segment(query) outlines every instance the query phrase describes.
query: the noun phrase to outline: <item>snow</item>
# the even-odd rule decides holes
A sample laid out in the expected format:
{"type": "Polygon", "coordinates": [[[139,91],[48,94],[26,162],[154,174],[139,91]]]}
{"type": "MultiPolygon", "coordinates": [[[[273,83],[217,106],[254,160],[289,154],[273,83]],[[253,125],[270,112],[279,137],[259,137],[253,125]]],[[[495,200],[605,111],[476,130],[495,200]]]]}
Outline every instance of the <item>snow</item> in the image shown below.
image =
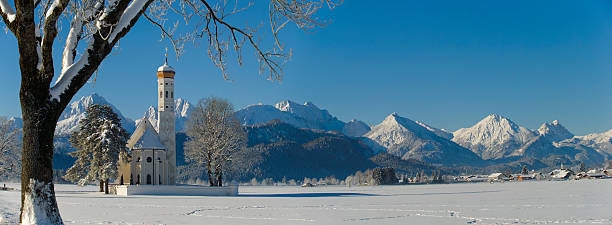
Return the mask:
{"type": "Polygon", "coordinates": [[[552,175],[550,176],[555,179],[561,179],[566,178],[570,175],[570,171],[565,169],[557,169],[551,172],[552,175]]]}
{"type": "Polygon", "coordinates": [[[2,12],[6,14],[9,21],[11,24],[15,19],[16,15],[14,10],[8,1],[9,0],[0,0],[0,8],[2,11],[2,12]]]}
{"type": "MultiPolygon", "coordinates": [[[[41,49],[42,43],[38,43],[36,47],[37,55],[38,59],[37,66],[37,70],[42,70],[42,51],[41,49]]],[[[40,30],[43,28],[35,27],[35,35],[39,40],[42,36],[40,30]]]]}
{"type": "Polygon", "coordinates": [[[61,6],[60,3],[61,5],[60,1],[62,0],[54,0],[50,7],[48,9],[45,15],[45,19],[49,19],[49,18],[53,13],[53,12],[57,6],[58,7],[61,6]]]}
{"type": "Polygon", "coordinates": [[[78,39],[81,35],[83,30],[82,28],[83,20],[77,13],[71,23],[71,24],[69,33],[67,37],[65,47],[63,51],[62,66],[61,73],[65,73],[68,67],[72,65],[74,61],[73,51],[76,50],[78,43],[78,39]]]}
{"type": "Polygon", "coordinates": [[[278,103],[273,106],[260,104],[250,105],[236,112],[236,117],[243,125],[257,125],[269,122],[277,119],[283,122],[299,128],[304,128],[329,131],[342,131],[346,124],[330,114],[327,110],[321,109],[312,103],[308,102],[301,104],[288,100],[278,103]]]}
{"type": "Polygon", "coordinates": [[[346,135],[354,137],[358,137],[362,136],[371,130],[371,127],[365,123],[356,119],[354,119],[345,124],[345,125],[342,130],[342,133],[346,134],[346,135]]]}
{"type": "MultiPolygon", "coordinates": [[[[174,103],[175,109],[175,129],[178,133],[186,130],[186,126],[188,122],[189,118],[191,114],[191,103],[181,98],[177,98],[174,103]]],[[[149,120],[154,128],[158,130],[157,124],[158,118],[158,113],[157,108],[153,106],[149,106],[148,110],[145,113],[143,117],[149,120]]],[[[135,121],[135,126],[137,126],[144,120],[140,119],[135,121]]]]}
{"type": "Polygon", "coordinates": [[[381,123],[373,127],[371,131],[363,136],[369,139],[366,143],[377,152],[382,147],[389,153],[405,159],[411,158],[435,164],[454,165],[474,165],[481,162],[477,155],[470,151],[445,138],[439,136],[422,125],[414,121],[400,116],[396,113],[392,113],[381,123]]]}
{"type": "Polygon", "coordinates": [[[71,103],[64,110],[61,115],[58,121],[56,126],[56,130],[55,134],[59,136],[67,136],[79,129],[79,121],[84,118],[88,107],[94,104],[106,105],[110,105],[114,112],[117,113],[121,121],[122,127],[129,133],[133,132],[135,128],[134,121],[128,118],[124,117],[118,109],[104,98],[95,93],[88,96],[84,96],[78,100],[71,103]]]}
{"type": "Polygon", "coordinates": [[[583,136],[576,136],[570,139],[564,140],[559,143],[565,145],[579,144],[590,147],[597,150],[599,152],[605,152],[612,155],[612,129],[608,131],[601,133],[596,133],[583,136]]]}
{"type": "Polygon", "coordinates": [[[108,41],[111,42],[115,41],[116,36],[125,29],[127,29],[131,22],[135,19],[139,12],[143,10],[147,2],[151,1],[149,0],[135,0],[131,2],[131,3],[124,11],[115,28],[110,35],[108,41]]]}
{"type": "Polygon", "coordinates": [[[22,218],[22,225],[28,225],[32,224],[37,225],[46,225],[57,224],[54,218],[49,218],[49,214],[54,215],[50,211],[47,204],[43,202],[41,198],[50,198],[52,192],[50,183],[40,182],[30,178],[29,189],[32,189],[31,193],[24,196],[24,207],[22,218]]]}
{"type": "Polygon", "coordinates": [[[450,140],[453,138],[453,134],[443,129],[440,129],[432,127],[424,123],[419,121],[415,121],[416,123],[439,136],[444,138],[450,140]]]}
{"type": "Polygon", "coordinates": [[[546,123],[542,124],[540,128],[536,131],[540,136],[543,136],[554,142],[558,142],[567,139],[574,137],[574,135],[568,130],[563,126],[560,124],[558,120],[555,120],[551,123],[546,123]]]}
{"type": "Polygon", "coordinates": [[[166,149],[166,147],[161,143],[158,135],[151,123],[146,121],[140,124],[128,141],[128,148],[133,149],[166,149]]]}
{"type": "MultiPolygon", "coordinates": [[[[136,196],[122,197],[97,193],[97,186],[56,185],[59,208],[65,223],[78,224],[323,224],[339,225],[346,224],[550,224],[612,224],[610,213],[612,206],[612,179],[600,180],[507,182],[503,183],[473,183],[426,185],[349,187],[341,186],[322,186],[305,188],[292,186],[264,187],[260,186],[240,187],[240,196],[229,197],[173,196],[136,196]]],[[[18,214],[20,197],[18,191],[0,191],[0,213],[4,223],[16,223],[18,214]]]]}
{"type": "Polygon", "coordinates": [[[517,125],[512,121],[504,117],[494,114],[493,114],[486,117],[475,125],[469,128],[462,128],[454,132],[452,141],[473,151],[484,159],[494,159],[501,158],[510,154],[525,144],[535,136],[535,133],[528,129],[517,125]]]}
{"type": "Polygon", "coordinates": [[[174,68],[173,68],[170,66],[166,64],[165,64],[161,66],[159,66],[157,71],[160,72],[175,72],[174,68]]]}
{"type": "Polygon", "coordinates": [[[57,79],[55,83],[50,89],[51,99],[59,101],[60,95],[64,93],[68,88],[74,77],[77,76],[78,72],[88,64],[89,56],[89,50],[94,47],[90,44],[85,50],[83,54],[76,63],[74,63],[61,72],[57,79]]]}

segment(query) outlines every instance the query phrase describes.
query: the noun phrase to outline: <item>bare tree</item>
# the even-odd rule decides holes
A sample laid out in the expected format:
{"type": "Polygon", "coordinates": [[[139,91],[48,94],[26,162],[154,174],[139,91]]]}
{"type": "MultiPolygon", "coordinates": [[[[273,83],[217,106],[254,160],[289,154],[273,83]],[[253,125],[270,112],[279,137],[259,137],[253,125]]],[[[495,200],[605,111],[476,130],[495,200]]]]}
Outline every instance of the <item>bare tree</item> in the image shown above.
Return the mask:
{"type": "Polygon", "coordinates": [[[14,176],[16,173],[15,169],[16,171],[19,167],[18,152],[19,143],[18,136],[20,132],[20,129],[16,127],[13,121],[9,120],[4,117],[0,117],[0,178],[6,177],[7,178],[14,176]]]}
{"type": "Polygon", "coordinates": [[[103,61],[129,32],[142,15],[160,29],[163,38],[168,38],[179,56],[182,52],[182,44],[200,39],[206,40],[208,45],[208,55],[227,80],[227,57],[229,51],[235,52],[239,64],[243,63],[241,51],[245,43],[252,48],[260,65],[260,72],[267,73],[266,77],[271,80],[282,80],[282,65],[290,54],[278,40],[278,32],[290,22],[307,31],[326,24],[314,15],[320,9],[337,5],[331,0],[270,0],[269,9],[270,28],[275,44],[268,48],[260,45],[257,29],[250,25],[240,26],[229,20],[234,15],[240,14],[251,6],[251,2],[199,0],[14,0],[0,0],[0,16],[9,31],[16,37],[19,55],[19,66],[21,74],[20,99],[23,122],[22,172],[20,222],[26,224],[62,224],[54,192],[52,162],[55,125],[61,113],[80,88],[84,86],[103,61]],[[65,42],[58,67],[60,71],[54,70],[53,45],[61,30],[66,31],[65,42]],[[180,18],[176,21],[184,21],[186,32],[176,33],[179,23],[167,24],[170,18],[180,18]]]}
{"type": "Polygon", "coordinates": [[[223,167],[226,162],[231,159],[232,154],[245,147],[246,147],[246,132],[242,129],[241,125],[234,115],[233,105],[226,100],[212,97],[210,97],[204,100],[200,100],[192,112],[188,126],[187,133],[189,139],[186,144],[186,158],[191,162],[207,168],[206,172],[211,186],[222,186],[223,174],[223,167]]]}

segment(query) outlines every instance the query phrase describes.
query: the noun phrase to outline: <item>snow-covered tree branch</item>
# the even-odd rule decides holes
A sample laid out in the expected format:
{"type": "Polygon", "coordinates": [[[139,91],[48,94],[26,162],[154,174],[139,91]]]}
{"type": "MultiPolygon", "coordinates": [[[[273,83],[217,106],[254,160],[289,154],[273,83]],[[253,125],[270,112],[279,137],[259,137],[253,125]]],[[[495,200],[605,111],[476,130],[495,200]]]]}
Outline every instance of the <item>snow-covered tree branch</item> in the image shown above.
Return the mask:
{"type": "Polygon", "coordinates": [[[230,160],[233,153],[245,147],[246,147],[246,134],[238,120],[235,117],[233,107],[227,100],[211,97],[204,100],[200,100],[198,104],[192,112],[188,126],[187,132],[189,139],[186,145],[186,156],[187,160],[200,166],[206,166],[208,179],[211,186],[222,186],[223,172],[223,166],[226,161],[230,160]]]}
{"type": "Polygon", "coordinates": [[[14,23],[16,16],[15,10],[13,8],[10,4],[8,0],[0,0],[0,15],[7,26],[14,34],[15,32],[14,23]]]}

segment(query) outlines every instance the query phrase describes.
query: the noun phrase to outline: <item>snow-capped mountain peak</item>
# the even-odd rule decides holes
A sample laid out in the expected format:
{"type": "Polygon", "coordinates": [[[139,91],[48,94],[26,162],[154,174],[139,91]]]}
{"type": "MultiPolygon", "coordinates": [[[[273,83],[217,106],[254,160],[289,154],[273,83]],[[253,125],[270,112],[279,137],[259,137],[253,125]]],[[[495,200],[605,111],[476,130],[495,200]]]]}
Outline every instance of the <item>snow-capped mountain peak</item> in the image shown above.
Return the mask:
{"type": "Polygon", "coordinates": [[[342,130],[342,133],[346,134],[346,135],[354,137],[358,137],[362,136],[371,130],[370,126],[363,122],[356,119],[354,119],[345,124],[345,125],[342,130]]]}
{"type": "Polygon", "coordinates": [[[567,139],[574,137],[574,135],[568,130],[563,126],[560,124],[558,120],[554,120],[553,122],[549,123],[545,123],[541,125],[537,132],[540,136],[543,136],[550,140],[554,142],[558,142],[567,139]]]}
{"type": "Polygon", "coordinates": [[[56,135],[61,136],[68,136],[79,128],[78,122],[83,118],[85,118],[85,114],[89,106],[93,104],[110,105],[114,112],[117,113],[121,121],[123,128],[127,130],[129,134],[130,133],[135,130],[134,121],[128,118],[124,117],[118,109],[101,96],[95,93],[88,96],[83,96],[77,101],[70,103],[62,113],[57,123],[56,128],[56,135]]]}
{"type": "Polygon", "coordinates": [[[414,121],[418,124],[428,130],[434,133],[439,136],[444,138],[450,140],[453,138],[453,134],[444,129],[440,129],[433,127],[432,127],[425,123],[418,121],[414,121]]]}
{"type": "MultiPolygon", "coordinates": [[[[186,124],[188,120],[191,113],[191,105],[188,101],[181,98],[176,98],[174,104],[175,102],[175,127],[176,131],[184,131],[186,128],[186,124]]],[[[157,108],[153,106],[149,106],[148,110],[144,114],[143,118],[147,118],[151,123],[151,124],[158,132],[158,112],[157,108]]],[[[141,119],[135,121],[136,128],[143,120],[141,119]]]]}
{"type": "Polygon", "coordinates": [[[290,124],[296,127],[332,131],[342,131],[345,123],[333,116],[326,110],[322,110],[312,103],[308,102],[301,104],[288,100],[278,103],[273,106],[267,105],[250,105],[236,112],[236,116],[244,125],[253,125],[262,124],[277,119],[290,124]]]}
{"type": "Polygon", "coordinates": [[[150,105],[146,112],[145,110],[144,116],[141,119],[135,120],[135,126],[138,127],[143,120],[144,119],[148,119],[150,123],[155,129],[157,131],[158,131],[157,120],[158,120],[157,111],[155,107],[151,106],[150,105]]]}
{"type": "Polygon", "coordinates": [[[474,153],[456,144],[445,138],[443,138],[412,120],[400,116],[395,112],[386,117],[384,121],[373,127],[371,131],[363,136],[371,140],[369,143],[375,151],[383,147],[389,153],[401,157],[405,159],[410,158],[421,160],[436,164],[454,165],[479,162],[481,160],[474,153]]]}
{"type": "Polygon", "coordinates": [[[497,114],[491,114],[483,119],[473,126],[469,128],[462,128],[454,132],[452,140],[460,145],[469,149],[479,155],[484,159],[494,159],[501,158],[510,154],[535,136],[534,132],[526,128],[518,126],[518,125],[509,119],[497,114]]]}

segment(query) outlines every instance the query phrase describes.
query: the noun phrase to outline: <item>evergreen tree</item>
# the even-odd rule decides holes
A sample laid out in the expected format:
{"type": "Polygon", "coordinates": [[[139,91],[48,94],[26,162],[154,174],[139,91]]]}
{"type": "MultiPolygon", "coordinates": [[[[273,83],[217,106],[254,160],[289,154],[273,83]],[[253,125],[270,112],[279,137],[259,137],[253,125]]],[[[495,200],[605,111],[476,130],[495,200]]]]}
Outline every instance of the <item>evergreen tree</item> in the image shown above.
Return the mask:
{"type": "Polygon", "coordinates": [[[74,164],[67,172],[64,178],[82,185],[98,180],[100,185],[100,191],[104,191],[108,194],[108,184],[109,180],[117,176],[119,155],[124,153],[127,157],[126,145],[128,137],[126,130],[122,128],[117,114],[113,112],[111,106],[95,104],[87,108],[86,117],[79,122],[80,129],[71,135],[70,142],[77,151],[69,154],[77,159],[74,164]]]}
{"type": "Polygon", "coordinates": [[[522,168],[521,173],[523,175],[527,175],[529,173],[526,165],[525,164],[522,168]]]}

